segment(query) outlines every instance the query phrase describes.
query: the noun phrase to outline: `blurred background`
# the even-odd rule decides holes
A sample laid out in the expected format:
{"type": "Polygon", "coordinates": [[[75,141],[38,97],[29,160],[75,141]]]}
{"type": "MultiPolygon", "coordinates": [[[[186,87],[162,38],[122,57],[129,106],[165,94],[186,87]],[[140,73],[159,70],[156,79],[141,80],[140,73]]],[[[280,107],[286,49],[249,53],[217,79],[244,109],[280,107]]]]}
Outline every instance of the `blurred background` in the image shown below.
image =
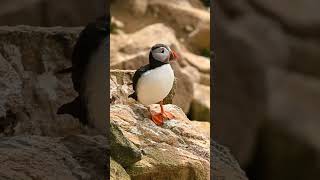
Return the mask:
{"type": "Polygon", "coordinates": [[[70,0],[62,1],[58,3],[52,0],[1,0],[0,13],[0,25],[6,25],[10,26],[15,25],[47,26],[83,26],[92,21],[99,16],[101,16],[105,11],[105,0],[94,0],[90,1],[86,0],[79,1],[75,0],[70,0]]]}
{"type": "Polygon", "coordinates": [[[320,175],[320,73],[320,14],[318,9],[320,2],[315,0],[282,0],[278,1],[266,0],[215,0],[213,4],[216,27],[213,31],[215,35],[217,72],[216,117],[214,121],[214,138],[220,143],[227,146],[239,161],[242,168],[246,170],[249,179],[267,180],[302,179],[319,179],[320,175]]]}

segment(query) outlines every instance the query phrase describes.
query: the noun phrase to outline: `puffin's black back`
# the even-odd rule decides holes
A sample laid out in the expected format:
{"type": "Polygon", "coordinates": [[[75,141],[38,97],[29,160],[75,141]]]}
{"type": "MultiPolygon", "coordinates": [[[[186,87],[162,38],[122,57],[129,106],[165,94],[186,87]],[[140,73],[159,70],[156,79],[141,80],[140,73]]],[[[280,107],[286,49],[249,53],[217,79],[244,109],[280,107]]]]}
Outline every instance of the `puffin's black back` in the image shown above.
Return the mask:
{"type": "MultiPolygon", "coordinates": [[[[98,47],[103,39],[108,37],[109,31],[109,17],[105,16],[97,18],[96,22],[89,23],[82,32],[81,32],[73,50],[72,59],[72,78],[74,89],[78,92],[79,92],[81,85],[82,80],[84,75],[85,75],[86,65],[87,65],[90,58],[95,51],[98,47]]],[[[109,40],[106,41],[109,42],[109,40]]]]}
{"type": "MultiPolygon", "coordinates": [[[[85,101],[84,103],[82,99],[83,94],[81,86],[84,85],[84,80],[86,73],[86,68],[89,61],[91,57],[95,52],[104,39],[109,37],[110,32],[109,27],[110,16],[105,15],[96,19],[96,21],[88,24],[80,34],[76,43],[73,50],[72,59],[72,67],[70,68],[72,73],[72,80],[74,89],[79,93],[79,96],[69,103],[63,105],[58,109],[57,114],[69,114],[79,119],[82,123],[87,124],[87,111],[85,101]]],[[[108,40],[105,42],[109,42],[109,38],[108,40]]]]}
{"type": "Polygon", "coordinates": [[[152,55],[151,50],[152,50],[159,47],[164,47],[168,48],[165,45],[161,44],[155,44],[151,49],[149,53],[149,64],[146,65],[141,67],[135,72],[132,80],[133,82],[133,88],[134,92],[127,97],[130,97],[136,100],[137,100],[137,85],[138,81],[143,74],[149,70],[154,69],[163,65],[167,64],[154,59],[152,55]]]}

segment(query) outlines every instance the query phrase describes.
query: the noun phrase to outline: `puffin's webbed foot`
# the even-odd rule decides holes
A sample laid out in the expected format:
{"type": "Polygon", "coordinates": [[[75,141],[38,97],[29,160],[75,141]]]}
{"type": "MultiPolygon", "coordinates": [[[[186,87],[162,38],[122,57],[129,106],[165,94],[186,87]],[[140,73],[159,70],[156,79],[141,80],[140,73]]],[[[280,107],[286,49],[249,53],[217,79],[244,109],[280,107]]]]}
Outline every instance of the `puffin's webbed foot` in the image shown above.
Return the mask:
{"type": "Polygon", "coordinates": [[[164,118],[162,114],[160,113],[156,113],[152,114],[151,112],[151,118],[154,123],[159,126],[162,126],[164,123],[164,118]]]}
{"type": "Polygon", "coordinates": [[[164,111],[162,114],[163,116],[164,117],[169,120],[176,118],[175,117],[172,113],[164,111]]]}
{"type": "Polygon", "coordinates": [[[152,113],[152,112],[149,107],[149,113],[150,111],[152,121],[156,124],[156,125],[161,126],[164,124],[164,120],[170,120],[175,118],[175,117],[172,113],[165,111],[164,112],[163,103],[161,100],[160,104],[161,112],[159,113],[152,113]]]}

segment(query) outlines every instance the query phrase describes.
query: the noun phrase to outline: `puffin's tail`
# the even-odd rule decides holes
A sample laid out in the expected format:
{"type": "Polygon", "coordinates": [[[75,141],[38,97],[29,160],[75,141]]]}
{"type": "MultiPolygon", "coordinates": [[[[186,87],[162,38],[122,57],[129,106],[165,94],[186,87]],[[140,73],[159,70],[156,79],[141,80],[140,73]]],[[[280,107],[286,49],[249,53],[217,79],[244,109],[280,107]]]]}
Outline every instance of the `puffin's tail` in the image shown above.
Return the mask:
{"type": "Polygon", "coordinates": [[[135,91],[134,93],[133,93],[127,97],[135,99],[137,102],[137,96],[135,91]]]}
{"type": "Polygon", "coordinates": [[[71,102],[63,105],[58,109],[57,114],[69,114],[76,118],[80,118],[80,107],[79,109],[81,102],[80,103],[80,98],[79,96],[71,102]]]}

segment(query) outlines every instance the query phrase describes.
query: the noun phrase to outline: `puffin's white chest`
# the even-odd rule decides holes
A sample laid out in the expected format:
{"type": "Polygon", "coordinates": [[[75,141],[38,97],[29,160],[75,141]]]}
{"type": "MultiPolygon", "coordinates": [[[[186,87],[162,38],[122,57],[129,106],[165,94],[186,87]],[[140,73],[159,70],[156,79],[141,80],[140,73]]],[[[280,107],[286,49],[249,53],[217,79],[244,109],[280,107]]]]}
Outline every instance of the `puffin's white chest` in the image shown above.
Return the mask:
{"type": "Polygon", "coordinates": [[[90,125],[98,129],[103,132],[105,132],[107,123],[105,115],[106,111],[106,96],[107,98],[105,83],[103,83],[107,81],[106,76],[107,63],[106,59],[107,57],[105,47],[106,49],[106,39],[101,44],[98,49],[93,55],[90,60],[87,66],[86,78],[85,81],[84,94],[88,108],[88,112],[89,124],[90,125]]]}
{"type": "Polygon", "coordinates": [[[148,105],[160,102],[162,100],[167,96],[172,88],[174,80],[174,73],[170,65],[171,64],[166,64],[154,69],[148,71],[143,74],[142,75],[139,79],[137,85],[137,93],[138,101],[145,105],[148,105]]]}

